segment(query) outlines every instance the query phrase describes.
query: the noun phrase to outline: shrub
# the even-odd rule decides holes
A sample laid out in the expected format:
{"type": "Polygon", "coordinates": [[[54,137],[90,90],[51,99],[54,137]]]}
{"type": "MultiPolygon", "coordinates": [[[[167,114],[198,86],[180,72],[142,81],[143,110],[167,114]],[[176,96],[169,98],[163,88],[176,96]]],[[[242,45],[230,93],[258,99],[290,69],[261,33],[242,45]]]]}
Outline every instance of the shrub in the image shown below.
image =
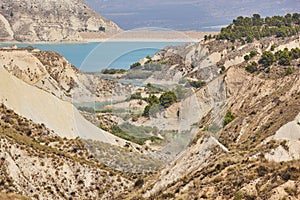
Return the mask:
{"type": "Polygon", "coordinates": [[[161,95],[159,99],[160,103],[160,105],[161,105],[165,108],[167,108],[177,101],[177,98],[174,92],[168,91],[166,92],[165,92],[161,95]]]}
{"type": "Polygon", "coordinates": [[[272,51],[276,50],[275,49],[275,45],[273,44],[270,49],[272,51]]]}
{"type": "Polygon", "coordinates": [[[106,69],[102,70],[102,73],[105,74],[113,74],[124,73],[127,71],[124,69],[116,69],[110,68],[112,69],[106,69]]]}
{"type": "Polygon", "coordinates": [[[261,177],[266,175],[267,173],[268,175],[268,168],[264,166],[259,166],[256,171],[257,171],[259,177],[260,176],[261,177]]]}
{"type": "Polygon", "coordinates": [[[268,51],[267,51],[263,52],[263,53],[260,60],[259,59],[259,64],[261,64],[265,67],[267,67],[273,64],[276,60],[275,56],[272,52],[268,51]]]}
{"type": "Polygon", "coordinates": [[[225,66],[221,66],[221,73],[222,73],[226,70],[225,66]]]}
{"type": "Polygon", "coordinates": [[[142,116],[149,117],[150,115],[149,114],[151,106],[152,105],[147,105],[144,109],[142,116]]]}
{"type": "Polygon", "coordinates": [[[258,64],[256,62],[252,62],[252,63],[247,65],[245,69],[247,70],[245,71],[248,71],[249,73],[253,73],[258,70],[257,69],[258,64]]]}
{"type": "Polygon", "coordinates": [[[150,95],[146,100],[150,105],[155,104],[159,104],[160,102],[157,96],[153,95],[150,95]]]}
{"type": "Polygon", "coordinates": [[[189,82],[191,86],[196,88],[200,88],[206,85],[206,82],[204,81],[191,81],[189,82]]]}
{"type": "Polygon", "coordinates": [[[100,123],[99,128],[105,131],[109,131],[109,130],[105,125],[101,124],[100,123]]]}
{"type": "Polygon", "coordinates": [[[285,75],[287,76],[294,73],[293,72],[293,71],[291,67],[287,67],[289,68],[286,68],[285,75]]]}
{"type": "Polygon", "coordinates": [[[250,55],[249,53],[250,58],[252,58],[256,56],[257,55],[257,51],[254,50],[250,51],[250,55]]]}
{"type": "Polygon", "coordinates": [[[243,193],[241,191],[237,191],[239,192],[235,193],[234,200],[242,200],[243,198],[243,193]]]}
{"type": "Polygon", "coordinates": [[[139,179],[135,182],[134,186],[135,188],[139,188],[143,186],[144,182],[144,180],[143,179],[139,179]]]}
{"type": "Polygon", "coordinates": [[[130,65],[130,69],[133,69],[139,66],[141,66],[141,63],[137,62],[135,63],[134,63],[130,65]]]}
{"type": "Polygon", "coordinates": [[[137,144],[142,145],[148,140],[154,141],[157,140],[161,139],[155,136],[150,136],[138,137],[130,134],[126,131],[122,129],[117,125],[113,125],[111,129],[112,134],[113,134],[121,138],[126,140],[131,141],[137,144]]]}
{"type": "Polygon", "coordinates": [[[250,60],[250,56],[249,55],[245,55],[244,58],[245,61],[249,61],[250,60]]]}
{"type": "Polygon", "coordinates": [[[167,91],[162,94],[159,99],[154,95],[151,95],[145,100],[150,104],[145,107],[142,115],[146,117],[153,116],[154,116],[164,108],[167,108],[177,101],[177,97],[175,93],[171,91],[167,91]]]}
{"type": "Polygon", "coordinates": [[[225,116],[223,124],[224,127],[228,124],[235,119],[235,117],[232,113],[231,111],[228,111],[225,116]]]}
{"type": "Polygon", "coordinates": [[[290,63],[292,59],[292,56],[291,58],[290,53],[288,49],[286,47],[282,52],[281,50],[275,53],[275,56],[278,61],[278,64],[281,65],[286,66],[290,65],[290,63]]]}
{"type": "Polygon", "coordinates": [[[142,99],[141,93],[139,92],[132,94],[130,98],[131,100],[134,99],[142,99]]]}
{"type": "Polygon", "coordinates": [[[105,32],[106,29],[104,28],[106,27],[100,26],[99,29],[99,31],[105,32]]]}

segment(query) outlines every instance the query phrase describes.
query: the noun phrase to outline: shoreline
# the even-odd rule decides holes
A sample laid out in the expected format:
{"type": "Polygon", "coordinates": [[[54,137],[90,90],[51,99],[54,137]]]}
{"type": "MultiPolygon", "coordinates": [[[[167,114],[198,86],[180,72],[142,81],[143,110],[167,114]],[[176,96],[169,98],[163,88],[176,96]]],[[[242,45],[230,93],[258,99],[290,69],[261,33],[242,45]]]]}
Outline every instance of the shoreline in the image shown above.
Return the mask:
{"type": "Polygon", "coordinates": [[[0,41],[0,45],[8,44],[9,45],[26,44],[30,45],[31,44],[85,44],[90,43],[113,42],[179,42],[188,43],[199,42],[204,39],[204,35],[211,34],[217,34],[217,32],[208,32],[186,31],[125,31],[120,33],[111,35],[107,33],[91,32],[86,32],[80,33],[82,40],[68,41],[70,40],[64,41],[22,41],[24,42],[13,40],[0,41]]]}

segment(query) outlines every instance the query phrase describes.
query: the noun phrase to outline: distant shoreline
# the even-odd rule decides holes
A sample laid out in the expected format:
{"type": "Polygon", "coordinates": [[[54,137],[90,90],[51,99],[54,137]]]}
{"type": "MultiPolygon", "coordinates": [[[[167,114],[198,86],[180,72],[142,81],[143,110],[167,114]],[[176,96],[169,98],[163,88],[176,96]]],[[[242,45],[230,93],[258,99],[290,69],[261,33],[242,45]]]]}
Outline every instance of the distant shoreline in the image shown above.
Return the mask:
{"type": "Polygon", "coordinates": [[[120,33],[112,35],[108,33],[96,32],[83,32],[79,33],[83,40],[73,41],[67,41],[69,40],[63,41],[26,41],[22,42],[13,40],[1,41],[0,44],[29,44],[27,45],[34,44],[79,44],[99,42],[188,42],[197,42],[201,41],[204,37],[204,35],[211,34],[217,34],[217,32],[208,32],[186,31],[125,31],[120,33]]]}
{"type": "Polygon", "coordinates": [[[201,41],[204,37],[204,36],[208,34],[212,34],[213,35],[218,33],[216,32],[208,32],[186,31],[125,31],[118,34],[112,35],[112,36],[104,33],[94,32],[84,32],[80,33],[80,34],[83,39],[84,40],[88,42],[121,42],[197,42],[201,41]]]}

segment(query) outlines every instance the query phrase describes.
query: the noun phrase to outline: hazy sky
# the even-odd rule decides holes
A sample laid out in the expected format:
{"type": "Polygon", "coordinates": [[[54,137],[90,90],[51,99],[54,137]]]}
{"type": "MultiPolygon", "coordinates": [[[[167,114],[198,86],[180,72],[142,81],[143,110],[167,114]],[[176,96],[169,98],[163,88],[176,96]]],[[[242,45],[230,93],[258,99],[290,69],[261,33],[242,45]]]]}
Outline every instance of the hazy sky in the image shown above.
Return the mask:
{"type": "Polygon", "coordinates": [[[263,16],[284,15],[288,12],[292,13],[296,12],[300,12],[300,0],[241,0],[237,1],[229,0],[214,0],[212,1],[196,0],[128,0],[85,0],[89,5],[103,16],[112,20],[118,24],[123,29],[128,30],[136,28],[153,27],[167,28],[177,30],[210,30],[209,27],[214,26],[218,27],[222,25],[231,23],[232,19],[241,15],[246,16],[250,16],[255,13],[259,13],[263,16]]]}

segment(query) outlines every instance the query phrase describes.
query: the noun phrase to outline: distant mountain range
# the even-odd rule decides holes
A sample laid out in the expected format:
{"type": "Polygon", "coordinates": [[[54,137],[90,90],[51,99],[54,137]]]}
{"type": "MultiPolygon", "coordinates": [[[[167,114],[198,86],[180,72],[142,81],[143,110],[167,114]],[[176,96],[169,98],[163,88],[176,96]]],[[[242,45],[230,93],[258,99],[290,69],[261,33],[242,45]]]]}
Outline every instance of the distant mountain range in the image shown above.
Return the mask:
{"type": "Polygon", "coordinates": [[[154,0],[150,1],[142,0],[133,0],[125,2],[121,0],[83,0],[86,2],[95,10],[115,22],[122,28],[127,30],[144,27],[158,27],[176,30],[199,30],[204,31],[219,30],[222,25],[229,24],[232,20],[234,18],[241,15],[247,15],[251,16],[253,13],[257,13],[263,16],[283,15],[289,12],[291,13],[300,11],[300,1],[290,0],[267,0],[263,1],[255,0],[247,0],[235,1],[231,0],[227,1],[221,0],[210,1],[198,0],[189,0],[185,1],[175,0],[166,0],[162,1],[154,0]]]}

